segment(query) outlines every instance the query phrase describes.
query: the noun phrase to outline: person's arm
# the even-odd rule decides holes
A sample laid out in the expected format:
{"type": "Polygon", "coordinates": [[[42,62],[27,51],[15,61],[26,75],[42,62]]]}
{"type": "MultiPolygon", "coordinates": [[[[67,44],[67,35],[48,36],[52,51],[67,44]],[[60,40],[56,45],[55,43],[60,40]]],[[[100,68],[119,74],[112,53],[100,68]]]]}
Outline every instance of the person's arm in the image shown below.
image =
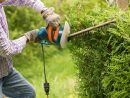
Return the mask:
{"type": "Polygon", "coordinates": [[[9,40],[9,39],[6,34],[3,30],[0,24],[0,56],[5,57],[7,57],[15,55],[21,53],[26,44],[27,40],[28,39],[24,36],[19,38],[15,40],[9,40]]]}
{"type": "Polygon", "coordinates": [[[60,24],[60,20],[59,15],[56,14],[52,8],[47,8],[44,4],[44,3],[39,0],[6,0],[2,3],[0,4],[3,6],[7,6],[11,5],[16,6],[28,6],[32,8],[41,14],[43,18],[46,22],[47,25],[49,25],[49,24],[53,26],[51,27],[55,27],[54,28],[60,24]]]}
{"type": "Polygon", "coordinates": [[[44,3],[39,0],[6,0],[1,4],[4,6],[11,6],[9,5],[18,6],[27,6],[32,7],[32,8],[40,13],[42,12],[40,11],[44,11],[48,8],[46,7],[45,7],[44,3]]]}

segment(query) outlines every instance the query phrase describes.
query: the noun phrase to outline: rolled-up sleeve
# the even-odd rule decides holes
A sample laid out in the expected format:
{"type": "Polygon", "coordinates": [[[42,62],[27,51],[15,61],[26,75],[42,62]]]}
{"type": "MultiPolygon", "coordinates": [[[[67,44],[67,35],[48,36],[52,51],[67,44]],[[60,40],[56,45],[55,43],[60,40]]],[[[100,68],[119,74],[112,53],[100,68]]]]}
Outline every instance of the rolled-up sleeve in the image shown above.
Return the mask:
{"type": "Polygon", "coordinates": [[[48,8],[46,7],[45,7],[44,3],[39,0],[6,0],[1,4],[4,6],[11,6],[9,5],[18,6],[27,6],[31,7],[35,10],[40,13],[42,10],[46,10],[48,8]]]}
{"type": "Polygon", "coordinates": [[[0,25],[0,56],[5,57],[11,56],[21,53],[26,44],[26,40],[27,40],[25,36],[24,38],[24,36],[19,38],[15,40],[9,40],[6,34],[1,27],[0,25]]]}

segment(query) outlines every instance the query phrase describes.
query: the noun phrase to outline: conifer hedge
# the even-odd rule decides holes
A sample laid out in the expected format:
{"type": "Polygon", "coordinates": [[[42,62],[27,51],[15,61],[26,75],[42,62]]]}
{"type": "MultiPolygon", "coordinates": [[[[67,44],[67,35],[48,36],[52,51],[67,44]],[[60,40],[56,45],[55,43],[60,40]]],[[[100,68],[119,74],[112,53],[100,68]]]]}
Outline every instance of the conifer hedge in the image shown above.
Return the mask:
{"type": "Polygon", "coordinates": [[[130,96],[130,11],[128,11],[124,12],[119,9],[115,7],[109,7],[106,5],[95,5],[91,6],[92,9],[89,9],[90,7],[87,3],[83,2],[84,3],[80,2],[71,8],[69,8],[67,14],[70,14],[66,17],[71,24],[71,32],[79,31],[79,30],[93,26],[107,21],[110,20],[116,19],[116,23],[106,27],[94,30],[87,35],[82,37],[78,37],[72,40],[71,41],[70,49],[72,53],[74,61],[77,66],[77,70],[78,80],[77,78],[78,85],[77,89],[79,97],[82,98],[129,98],[130,96]]]}

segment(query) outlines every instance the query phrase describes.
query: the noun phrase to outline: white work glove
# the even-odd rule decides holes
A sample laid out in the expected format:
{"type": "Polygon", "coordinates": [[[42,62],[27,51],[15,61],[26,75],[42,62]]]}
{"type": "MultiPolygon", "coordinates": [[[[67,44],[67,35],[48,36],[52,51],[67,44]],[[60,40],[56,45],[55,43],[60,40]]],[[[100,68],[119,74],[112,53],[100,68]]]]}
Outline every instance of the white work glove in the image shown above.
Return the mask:
{"type": "Polygon", "coordinates": [[[55,28],[56,27],[60,24],[60,20],[59,15],[55,13],[53,8],[49,8],[47,9],[42,12],[41,13],[43,18],[46,22],[47,25],[50,25],[55,28]]]}
{"type": "Polygon", "coordinates": [[[40,30],[36,29],[31,31],[30,31],[24,34],[25,38],[26,37],[28,42],[38,42],[37,35],[38,37],[38,31],[40,30]]]}

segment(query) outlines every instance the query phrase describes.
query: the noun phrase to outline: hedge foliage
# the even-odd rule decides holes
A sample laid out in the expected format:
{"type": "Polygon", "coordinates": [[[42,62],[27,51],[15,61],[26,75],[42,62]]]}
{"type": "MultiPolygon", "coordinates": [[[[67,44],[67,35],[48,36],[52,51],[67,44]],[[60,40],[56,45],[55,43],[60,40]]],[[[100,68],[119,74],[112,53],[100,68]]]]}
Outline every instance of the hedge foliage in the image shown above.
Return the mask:
{"type": "Polygon", "coordinates": [[[82,0],[82,2],[78,3],[67,11],[69,14],[67,18],[71,25],[72,32],[73,32],[93,26],[107,21],[110,20],[116,19],[116,24],[112,24],[109,26],[94,30],[87,35],[82,37],[74,38],[76,39],[71,40],[71,43],[70,48],[73,55],[73,58],[77,66],[77,67],[78,73],[77,71],[78,78],[77,83],[78,81],[78,86],[77,88],[80,98],[129,98],[130,96],[130,37],[129,39],[130,33],[130,11],[124,12],[119,9],[115,7],[109,7],[106,5],[93,4],[91,10],[89,5],[88,7],[88,2],[85,2],[85,0],[82,0]]]}

